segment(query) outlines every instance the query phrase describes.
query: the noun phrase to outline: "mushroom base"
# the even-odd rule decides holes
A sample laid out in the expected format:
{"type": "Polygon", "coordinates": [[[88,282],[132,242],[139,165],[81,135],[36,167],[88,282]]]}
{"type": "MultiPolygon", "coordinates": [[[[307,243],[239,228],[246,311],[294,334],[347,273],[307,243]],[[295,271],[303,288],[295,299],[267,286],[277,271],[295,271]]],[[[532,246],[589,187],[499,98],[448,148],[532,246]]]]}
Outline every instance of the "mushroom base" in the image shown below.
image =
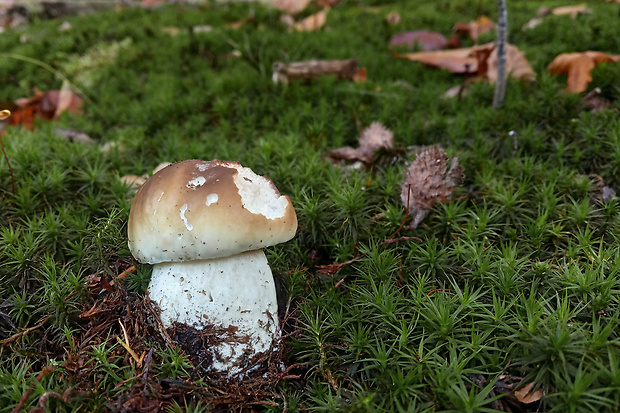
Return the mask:
{"type": "Polygon", "coordinates": [[[277,346],[280,332],[278,323],[276,293],[272,274],[263,250],[255,250],[223,258],[176,263],[155,263],[149,289],[150,298],[158,304],[161,311],[161,319],[166,329],[183,330],[183,326],[189,327],[194,335],[201,336],[202,345],[212,363],[204,369],[225,373],[230,377],[246,375],[252,367],[255,356],[269,351],[277,346]]]}

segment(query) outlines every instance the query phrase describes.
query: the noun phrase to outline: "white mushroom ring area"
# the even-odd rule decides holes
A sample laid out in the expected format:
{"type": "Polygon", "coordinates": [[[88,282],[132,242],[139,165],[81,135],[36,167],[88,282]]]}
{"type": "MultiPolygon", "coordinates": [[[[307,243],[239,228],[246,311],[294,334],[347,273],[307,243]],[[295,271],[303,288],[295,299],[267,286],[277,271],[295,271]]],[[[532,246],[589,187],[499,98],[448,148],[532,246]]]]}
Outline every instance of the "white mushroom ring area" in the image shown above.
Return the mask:
{"type": "Polygon", "coordinates": [[[129,248],[139,262],[154,264],[152,278],[148,289],[151,299],[159,305],[161,320],[165,328],[169,329],[180,324],[199,330],[217,328],[235,332],[230,336],[217,338],[209,349],[213,359],[208,369],[226,373],[229,377],[247,375],[247,360],[274,347],[280,335],[278,320],[275,286],[270,268],[262,248],[292,239],[297,227],[296,215],[289,198],[281,195],[271,181],[234,162],[189,160],[172,164],[152,176],[137,193],[132,204],[128,226],[129,248]]]}

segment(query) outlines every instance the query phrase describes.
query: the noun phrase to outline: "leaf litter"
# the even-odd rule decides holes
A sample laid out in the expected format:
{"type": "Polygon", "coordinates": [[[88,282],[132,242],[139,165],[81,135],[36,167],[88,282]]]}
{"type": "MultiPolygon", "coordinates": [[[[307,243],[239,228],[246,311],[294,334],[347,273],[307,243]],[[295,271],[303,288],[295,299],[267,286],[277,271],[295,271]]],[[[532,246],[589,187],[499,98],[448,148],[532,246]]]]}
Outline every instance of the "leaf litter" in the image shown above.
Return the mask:
{"type": "Polygon", "coordinates": [[[136,269],[128,263],[117,263],[116,267],[128,269],[111,281],[102,272],[89,275],[85,280],[90,297],[79,317],[81,321],[77,333],[72,335],[73,351],[67,350],[63,345],[43,340],[42,347],[45,354],[58,354],[67,378],[72,382],[71,393],[65,396],[66,402],[74,398],[89,398],[96,394],[98,370],[92,356],[94,346],[103,346],[109,351],[107,358],[121,363],[123,367],[129,366],[132,370],[131,377],[117,385],[121,390],[116,397],[105,404],[109,412],[158,412],[175,402],[182,404],[192,401],[207,402],[213,412],[251,411],[257,405],[278,405],[272,400],[282,397],[275,392],[276,384],[283,380],[299,379],[291,371],[299,367],[294,365],[284,370],[285,359],[283,346],[269,354],[262,354],[253,362],[257,367],[250,377],[240,380],[229,379],[223,374],[217,374],[209,371],[209,346],[218,331],[208,328],[198,333],[180,329],[170,329],[166,332],[160,323],[157,305],[144,296],[128,292],[122,279],[136,269]],[[163,349],[167,346],[180,346],[185,350],[192,365],[190,376],[183,379],[158,375],[153,371],[160,361],[152,350],[163,349]],[[203,385],[194,384],[197,379],[202,379],[203,385]]]}
{"type": "Polygon", "coordinates": [[[597,51],[585,51],[587,52],[563,53],[557,56],[548,66],[548,70],[550,74],[567,74],[567,84],[566,91],[570,93],[580,93],[586,90],[592,79],[591,73],[595,66],[602,63],[612,63],[620,61],[620,55],[611,55],[597,51]]]}
{"type": "Polygon", "coordinates": [[[465,177],[462,166],[459,165],[459,158],[455,157],[448,163],[448,158],[444,149],[437,145],[420,152],[405,172],[405,177],[401,189],[401,200],[413,220],[408,228],[415,229],[436,204],[447,202],[451,197],[458,186],[463,182],[465,177]]]}
{"type": "Polygon", "coordinates": [[[358,140],[359,146],[355,148],[348,146],[336,149],[330,152],[328,156],[332,159],[354,161],[358,160],[366,163],[370,163],[374,160],[376,151],[382,150],[391,150],[393,147],[393,133],[387,128],[379,122],[374,122],[362,131],[358,140]]]}

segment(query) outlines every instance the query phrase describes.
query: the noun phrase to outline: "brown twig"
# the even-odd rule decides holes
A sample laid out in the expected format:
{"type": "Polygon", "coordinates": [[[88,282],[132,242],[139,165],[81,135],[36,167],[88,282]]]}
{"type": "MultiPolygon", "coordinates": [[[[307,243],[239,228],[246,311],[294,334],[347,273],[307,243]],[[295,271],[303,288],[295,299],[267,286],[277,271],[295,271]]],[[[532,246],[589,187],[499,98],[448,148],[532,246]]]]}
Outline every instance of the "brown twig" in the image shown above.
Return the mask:
{"type": "Polygon", "coordinates": [[[0,340],[0,345],[2,345],[10,343],[21,337],[26,335],[32,331],[37,329],[39,328],[49,320],[49,317],[44,318],[40,323],[21,332],[13,335],[6,339],[2,340],[0,340]]]}
{"type": "Polygon", "coordinates": [[[150,297],[147,295],[144,300],[145,305],[149,311],[153,316],[154,319],[158,326],[160,333],[168,345],[172,347],[174,344],[170,336],[169,336],[163,323],[161,320],[160,315],[155,309],[151,303],[150,297]]]}
{"type": "Polygon", "coordinates": [[[112,280],[110,283],[111,286],[114,286],[115,282],[119,280],[121,280],[128,277],[129,275],[134,274],[136,273],[137,269],[135,266],[132,266],[125,270],[116,277],[116,279],[112,280]]]}
{"type": "MultiPolygon", "coordinates": [[[[21,409],[26,402],[33,390],[35,384],[31,383],[28,389],[22,396],[19,402],[11,411],[11,413],[20,413],[21,409]]],[[[40,382],[45,375],[54,371],[54,368],[51,366],[47,366],[42,369],[40,373],[36,376],[36,380],[40,382]]]]}
{"type": "Polygon", "coordinates": [[[405,236],[405,237],[396,238],[392,239],[388,239],[380,243],[379,246],[383,246],[383,245],[397,242],[406,241],[416,241],[420,242],[424,241],[421,238],[417,237],[409,237],[405,236]]]}

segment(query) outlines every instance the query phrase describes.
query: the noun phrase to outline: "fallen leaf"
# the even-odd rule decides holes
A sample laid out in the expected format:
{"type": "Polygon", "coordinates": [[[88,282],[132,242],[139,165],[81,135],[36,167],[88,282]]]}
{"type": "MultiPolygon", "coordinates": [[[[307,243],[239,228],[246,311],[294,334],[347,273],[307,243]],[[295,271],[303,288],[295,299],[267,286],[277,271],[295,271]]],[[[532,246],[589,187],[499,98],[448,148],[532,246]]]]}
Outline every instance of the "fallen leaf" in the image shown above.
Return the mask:
{"type": "MultiPolygon", "coordinates": [[[[494,41],[483,45],[467,48],[438,51],[400,54],[395,54],[395,58],[401,58],[424,63],[430,66],[445,69],[457,74],[472,74],[481,76],[493,83],[497,80],[497,54],[495,49],[496,45],[494,41]]],[[[506,69],[507,73],[518,80],[527,81],[535,81],[536,75],[523,53],[514,45],[507,44],[507,54],[506,69]]]]}
{"type": "Polygon", "coordinates": [[[326,8],[317,13],[310,16],[294,24],[293,27],[296,31],[312,31],[320,29],[326,22],[327,13],[330,8],[326,8]]]}
{"type": "Polygon", "coordinates": [[[160,30],[172,36],[174,36],[178,35],[179,31],[179,28],[177,27],[160,27],[160,30]]]}
{"type": "Polygon", "coordinates": [[[566,92],[575,93],[580,93],[586,90],[590,82],[592,81],[591,72],[596,65],[602,63],[616,62],[620,61],[620,55],[609,55],[602,52],[590,51],[579,53],[564,53],[559,55],[551,62],[547,68],[550,74],[568,74],[566,92]]]}
{"type": "Polygon", "coordinates": [[[141,7],[145,8],[149,8],[166,2],[166,0],[142,0],[140,4],[141,7]]]}
{"type": "Polygon", "coordinates": [[[15,101],[17,108],[13,113],[10,119],[9,124],[13,126],[19,125],[32,130],[34,126],[34,118],[41,118],[47,120],[55,120],[62,112],[66,110],[74,114],[78,114],[82,113],[83,101],[80,97],[67,87],[63,85],[64,89],[44,92],[36,89],[33,97],[29,98],[22,98],[15,101]]]}
{"type": "Polygon", "coordinates": [[[274,83],[288,83],[292,80],[297,79],[312,79],[327,75],[332,75],[342,79],[353,80],[356,75],[360,76],[358,63],[358,59],[347,59],[345,60],[313,60],[286,64],[279,62],[275,62],[272,67],[273,71],[272,79],[274,83]]]}
{"type": "Polygon", "coordinates": [[[495,28],[495,24],[492,20],[485,16],[479,16],[475,21],[467,22],[460,22],[455,25],[452,29],[453,33],[460,34],[464,34],[470,37],[472,40],[477,41],[480,35],[487,32],[491,31],[495,28]]]}
{"type": "Polygon", "coordinates": [[[401,17],[399,13],[394,11],[391,12],[387,14],[385,21],[386,20],[387,25],[396,25],[401,23],[401,17]]]}
{"type": "Polygon", "coordinates": [[[320,8],[330,8],[337,4],[341,0],[317,0],[316,3],[316,5],[320,8]]]}
{"type": "Polygon", "coordinates": [[[405,172],[405,176],[401,192],[401,200],[412,219],[410,228],[416,228],[436,204],[447,201],[452,195],[456,187],[460,185],[464,180],[463,168],[459,165],[459,157],[454,157],[448,167],[448,158],[443,148],[437,145],[420,152],[405,172]]]}
{"type": "Polygon", "coordinates": [[[534,388],[534,383],[532,382],[514,391],[515,396],[521,403],[528,404],[538,401],[542,398],[543,394],[542,388],[532,392],[533,386],[534,388]]]}
{"type": "Polygon", "coordinates": [[[588,9],[586,4],[584,3],[578,5],[558,7],[551,9],[550,14],[555,15],[570,15],[574,19],[580,14],[587,14],[592,12],[588,9]]]}
{"type": "Polygon", "coordinates": [[[152,173],[153,175],[166,167],[172,164],[173,163],[167,162],[161,162],[161,163],[157,165],[154,169],[152,173]]]}
{"type": "Polygon", "coordinates": [[[69,110],[73,103],[73,96],[75,95],[72,91],[69,83],[65,80],[62,85],[60,91],[58,95],[58,100],[55,111],[53,117],[54,119],[58,119],[62,112],[66,110],[69,110]]]}
{"type": "MultiPolygon", "coordinates": [[[[535,81],[536,75],[524,54],[515,45],[506,44],[506,73],[519,81],[529,82],[535,81]]],[[[484,77],[492,83],[497,82],[497,64],[498,60],[495,41],[483,45],[474,47],[473,52],[478,58],[478,71],[480,76],[484,77]]]]}
{"type": "Polygon", "coordinates": [[[543,22],[543,18],[541,17],[535,17],[530,20],[522,27],[522,31],[524,31],[532,29],[538,26],[543,22]]]}
{"type": "Polygon", "coordinates": [[[311,0],[276,0],[272,3],[272,7],[285,12],[292,15],[297,14],[306,9],[309,4],[310,4],[311,0]]]}
{"type": "Polygon", "coordinates": [[[359,142],[360,148],[366,153],[370,155],[380,149],[391,149],[393,146],[393,133],[379,122],[374,122],[364,129],[360,135],[359,142]]]}
{"type": "Polygon", "coordinates": [[[450,88],[443,93],[442,92],[441,98],[445,99],[449,99],[463,96],[465,89],[465,85],[457,85],[450,88]]]}
{"type": "Polygon", "coordinates": [[[362,67],[354,74],[352,80],[356,83],[365,83],[367,80],[367,73],[366,68],[362,67]]]}
{"type": "Polygon", "coordinates": [[[284,14],[280,16],[280,22],[291,28],[295,25],[295,21],[294,17],[288,14],[284,14]]]}
{"type": "Polygon", "coordinates": [[[424,51],[428,51],[441,50],[447,48],[448,44],[448,41],[445,36],[439,33],[427,31],[411,31],[409,32],[400,33],[393,36],[390,41],[390,45],[394,46],[407,45],[411,50],[415,49],[416,45],[424,51]]]}
{"type": "Polygon", "coordinates": [[[462,74],[476,74],[478,70],[478,61],[472,54],[472,48],[462,48],[458,49],[436,51],[398,54],[394,54],[395,57],[420,62],[433,67],[445,69],[453,73],[462,74]]]}
{"type": "Polygon", "coordinates": [[[358,140],[359,144],[359,148],[346,147],[342,147],[334,150],[329,153],[329,157],[333,159],[340,159],[352,161],[359,160],[368,163],[373,161],[376,151],[383,149],[390,150],[393,146],[393,133],[379,122],[374,122],[363,130],[358,140]]]}
{"type": "Polygon", "coordinates": [[[120,178],[121,182],[129,186],[133,189],[137,189],[143,185],[149,177],[148,174],[147,174],[139,176],[135,175],[127,175],[120,178]]]}

